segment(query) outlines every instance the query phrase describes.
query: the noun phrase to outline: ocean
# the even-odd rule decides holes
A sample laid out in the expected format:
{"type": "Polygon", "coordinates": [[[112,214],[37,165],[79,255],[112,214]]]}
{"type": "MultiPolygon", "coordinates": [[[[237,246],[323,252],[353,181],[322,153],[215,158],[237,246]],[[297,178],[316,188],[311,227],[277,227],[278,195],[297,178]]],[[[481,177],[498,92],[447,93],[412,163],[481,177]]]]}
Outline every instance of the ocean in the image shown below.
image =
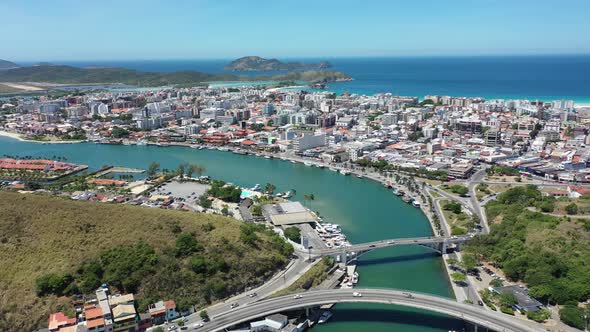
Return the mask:
{"type": "MultiPolygon", "coordinates": [[[[410,96],[441,95],[510,99],[537,99],[548,101],[559,99],[573,99],[579,104],[590,104],[590,55],[553,55],[551,56],[487,56],[465,57],[400,57],[280,59],[286,61],[310,61],[326,60],[331,62],[334,70],[339,70],[353,77],[354,81],[329,83],[328,90],[340,93],[346,92],[369,95],[388,92],[398,95],[410,96]]],[[[130,68],[142,71],[167,72],[182,70],[195,70],[210,73],[226,73],[223,68],[232,59],[216,59],[212,60],[129,60],[52,62],[58,64],[64,64],[78,66],[105,66],[130,68]]],[[[242,75],[276,74],[276,72],[255,73],[249,72],[236,72],[242,75]]]]}

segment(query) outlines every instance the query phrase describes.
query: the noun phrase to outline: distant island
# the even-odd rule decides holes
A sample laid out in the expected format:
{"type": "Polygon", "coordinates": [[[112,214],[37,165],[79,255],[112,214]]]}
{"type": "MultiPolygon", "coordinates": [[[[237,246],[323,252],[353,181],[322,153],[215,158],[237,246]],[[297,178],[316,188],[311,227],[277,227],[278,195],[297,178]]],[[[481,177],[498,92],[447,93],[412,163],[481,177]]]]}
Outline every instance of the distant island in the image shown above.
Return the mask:
{"type": "Polygon", "coordinates": [[[195,71],[160,72],[145,72],[124,68],[82,68],[70,66],[45,64],[28,67],[22,67],[0,71],[0,82],[41,82],[67,84],[112,83],[120,83],[132,85],[151,86],[182,85],[202,83],[217,81],[263,81],[267,80],[278,81],[329,82],[352,80],[349,76],[339,71],[329,70],[320,70],[298,71],[275,75],[262,75],[254,77],[225,74],[212,74],[195,71]]]}
{"type": "Polygon", "coordinates": [[[231,62],[225,67],[226,70],[237,71],[283,71],[303,69],[324,69],[332,67],[330,63],[326,61],[316,63],[296,62],[282,62],[277,59],[267,59],[257,56],[245,56],[247,57],[242,57],[231,62]]]}
{"type": "Polygon", "coordinates": [[[20,66],[12,62],[5,60],[0,59],[0,70],[5,70],[10,69],[19,68],[20,66]]]}

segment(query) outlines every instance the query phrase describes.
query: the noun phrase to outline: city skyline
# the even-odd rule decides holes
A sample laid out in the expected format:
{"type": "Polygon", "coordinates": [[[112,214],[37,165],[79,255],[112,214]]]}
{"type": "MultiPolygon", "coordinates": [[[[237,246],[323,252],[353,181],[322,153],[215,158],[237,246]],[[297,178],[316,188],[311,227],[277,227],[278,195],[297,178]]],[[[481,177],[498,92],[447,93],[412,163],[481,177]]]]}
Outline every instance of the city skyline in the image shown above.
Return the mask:
{"type": "Polygon", "coordinates": [[[160,59],[226,59],[249,55],[284,58],[333,57],[446,56],[581,54],[590,54],[590,37],[583,32],[590,30],[590,23],[583,19],[590,6],[587,1],[569,0],[557,7],[548,2],[520,1],[516,3],[503,0],[438,2],[429,0],[418,3],[407,3],[399,1],[373,1],[368,4],[351,1],[329,1],[314,3],[310,1],[284,2],[259,1],[254,4],[235,1],[177,1],[172,4],[165,4],[158,1],[90,4],[63,0],[50,3],[30,0],[17,3],[0,3],[0,11],[4,13],[3,24],[5,30],[12,33],[0,35],[0,44],[9,46],[4,48],[0,58],[14,61],[160,59]]]}

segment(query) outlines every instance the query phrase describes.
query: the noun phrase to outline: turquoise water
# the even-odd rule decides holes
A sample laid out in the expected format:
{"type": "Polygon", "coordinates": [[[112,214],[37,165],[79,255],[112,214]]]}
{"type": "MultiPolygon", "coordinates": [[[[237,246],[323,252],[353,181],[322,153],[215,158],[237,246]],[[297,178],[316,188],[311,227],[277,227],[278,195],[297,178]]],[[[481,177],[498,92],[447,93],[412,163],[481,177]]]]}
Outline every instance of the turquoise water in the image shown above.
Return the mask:
{"type": "MultiPolygon", "coordinates": [[[[571,99],[582,104],[590,104],[590,55],[552,55],[550,56],[485,56],[427,57],[371,57],[311,59],[280,59],[288,60],[316,62],[320,60],[328,60],[334,65],[331,69],[343,71],[355,79],[349,82],[330,83],[328,89],[337,93],[346,92],[370,95],[387,92],[408,96],[441,95],[481,97],[488,98],[519,98],[538,99],[549,101],[556,99],[571,99]]],[[[229,73],[222,68],[233,59],[213,59],[211,60],[135,60],[91,62],[69,62],[64,64],[79,66],[93,65],[125,67],[143,71],[162,71],[195,70],[210,73],[229,73]]],[[[238,72],[234,74],[251,76],[265,74],[276,74],[277,72],[254,73],[250,72],[238,72]]]]}
{"type": "MultiPolygon", "coordinates": [[[[59,156],[65,156],[69,162],[88,164],[93,170],[105,165],[114,165],[145,169],[154,160],[159,162],[162,168],[174,169],[179,164],[184,162],[201,164],[205,167],[207,175],[225,180],[244,187],[253,187],[257,182],[263,186],[268,182],[275,184],[278,191],[297,190],[294,199],[302,199],[303,195],[313,193],[316,199],[310,203],[312,209],[319,211],[327,222],[339,223],[352,243],[399,237],[427,236],[432,234],[428,221],[419,209],[403,202],[383,186],[370,180],[341,175],[326,169],[321,169],[274,159],[266,159],[218,151],[172,147],[99,145],[95,144],[42,144],[26,142],[0,137],[0,154],[53,158],[59,156]]],[[[359,263],[360,286],[400,288],[453,297],[440,257],[426,249],[418,246],[402,246],[378,250],[363,256],[359,263]]],[[[314,331],[411,331],[420,332],[457,330],[463,325],[460,321],[423,311],[388,306],[351,304],[336,306],[333,322],[317,327],[314,331]]]]}

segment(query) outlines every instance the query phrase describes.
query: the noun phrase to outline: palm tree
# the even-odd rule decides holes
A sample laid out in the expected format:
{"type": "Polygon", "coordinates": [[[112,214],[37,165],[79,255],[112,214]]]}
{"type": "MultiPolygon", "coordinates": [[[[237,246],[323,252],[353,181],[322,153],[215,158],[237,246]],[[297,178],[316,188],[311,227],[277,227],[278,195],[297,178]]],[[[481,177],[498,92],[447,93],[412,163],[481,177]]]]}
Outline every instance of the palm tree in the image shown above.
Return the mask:
{"type": "Polygon", "coordinates": [[[271,196],[276,188],[276,186],[275,185],[271,183],[267,183],[265,186],[265,193],[271,196]]]}
{"type": "Polygon", "coordinates": [[[310,205],[311,208],[311,200],[312,202],[315,198],[314,194],[306,194],[303,196],[305,201],[309,201],[310,205]]]}

